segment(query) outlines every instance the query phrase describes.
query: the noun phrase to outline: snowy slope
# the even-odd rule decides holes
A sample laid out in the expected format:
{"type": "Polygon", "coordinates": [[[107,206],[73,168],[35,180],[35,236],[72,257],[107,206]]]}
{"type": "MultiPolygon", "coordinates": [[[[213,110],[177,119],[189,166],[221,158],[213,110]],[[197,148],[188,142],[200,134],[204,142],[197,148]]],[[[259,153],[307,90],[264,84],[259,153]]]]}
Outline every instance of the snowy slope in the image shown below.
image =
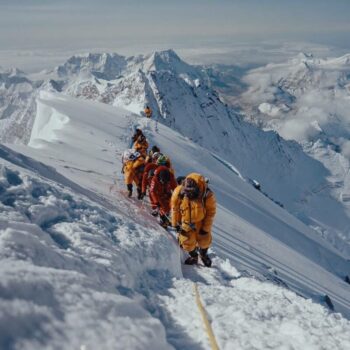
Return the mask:
{"type": "MultiPolygon", "coordinates": [[[[73,56],[64,63],[54,69],[25,77],[26,81],[38,87],[26,95],[20,95],[24,100],[20,103],[18,98],[14,98],[15,112],[3,116],[3,123],[7,125],[3,130],[2,139],[8,142],[28,141],[37,107],[34,100],[39,90],[59,92],[84,99],[95,100],[118,107],[122,107],[139,114],[147,103],[151,106],[156,120],[176,130],[200,145],[212,151],[221,158],[239,168],[244,177],[258,180],[264,192],[310,226],[314,227],[321,235],[346,255],[350,257],[349,230],[348,222],[350,214],[348,208],[342,204],[348,197],[347,187],[342,185],[349,176],[347,160],[332,155],[330,162],[319,162],[323,148],[316,148],[308,157],[297,143],[286,142],[274,132],[264,132],[242,120],[240,115],[220,101],[217,93],[211,88],[221,83],[227,85],[233,78],[234,73],[223,71],[221,76],[217,71],[220,67],[210,69],[198,66],[192,66],[181,60],[174,51],[168,50],[144,56],[126,57],[115,54],[90,54],[73,56]]],[[[259,109],[277,114],[278,108],[262,103],[259,109]]],[[[23,73],[19,72],[11,74],[18,80],[23,79],[23,73]]],[[[17,84],[9,96],[17,96],[19,88],[17,84]]],[[[284,93],[282,98],[286,99],[291,93],[284,93]]],[[[244,73],[237,71],[239,78],[244,73]]],[[[257,95],[253,91],[248,97],[257,95]]],[[[9,100],[6,94],[4,101],[9,100]]],[[[236,90],[231,84],[229,88],[236,90]]]]}
{"type": "MultiPolygon", "coordinates": [[[[132,132],[132,127],[140,126],[146,132],[151,144],[160,145],[162,150],[169,154],[176,167],[178,174],[186,174],[194,169],[207,175],[211,180],[214,190],[217,186],[216,192],[222,204],[232,211],[233,207],[237,206],[238,215],[256,226],[261,226],[261,209],[256,211],[256,217],[252,214],[252,210],[242,209],[241,205],[242,186],[249,195],[248,208],[250,208],[251,202],[263,201],[264,212],[266,211],[273,217],[273,224],[269,225],[268,234],[276,236],[285,243],[289,243],[303,253],[308,253],[309,257],[329,270],[333,270],[340,276],[347,273],[348,263],[324,242],[319,240],[315,232],[309,229],[299,221],[255,190],[249,183],[245,182],[223,163],[217,160],[210,152],[191,142],[171,129],[161,125],[157,126],[158,132],[152,132],[152,124],[155,129],[155,122],[128,116],[126,111],[119,111],[124,114],[124,129],[121,129],[120,122],[115,126],[114,136],[124,141],[124,148],[129,144],[129,136],[132,132]],[[289,232],[291,226],[297,226],[302,232],[302,243],[298,241],[300,234],[289,232]],[[325,249],[327,258],[314,252],[314,240],[319,247],[318,250],[325,249]],[[327,260],[332,261],[331,269],[327,260]],[[232,193],[237,193],[236,198],[232,193]],[[305,234],[308,239],[303,239],[305,234]]],[[[88,130],[96,124],[95,115],[101,115],[100,108],[106,108],[106,114],[115,112],[112,108],[88,103],[83,105],[77,101],[61,96],[52,99],[49,94],[47,104],[44,93],[40,104],[49,108],[55,113],[67,116],[73,113],[75,117],[83,121],[74,127],[74,120],[69,123],[69,127],[63,127],[62,131],[54,124],[50,124],[61,143],[65,139],[59,134],[63,131],[69,135],[81,135],[85,128],[88,140],[92,137],[100,139],[99,132],[101,126],[96,130],[88,130]],[[66,101],[72,101],[68,105],[66,101]]],[[[40,122],[49,113],[39,116],[34,126],[33,135],[29,145],[33,147],[40,147],[48,141],[54,141],[52,135],[43,130],[44,140],[35,131],[40,122]]],[[[89,158],[92,150],[88,149],[78,157],[83,160],[89,158]]],[[[80,136],[74,143],[76,149],[86,149],[85,142],[82,146],[79,141],[80,136]]],[[[52,149],[48,154],[55,154],[56,142],[46,145],[52,149]]],[[[231,235],[232,228],[226,227],[220,227],[223,231],[231,235]]],[[[110,125],[106,124],[105,132],[110,132],[110,125]]],[[[121,164],[116,164],[118,175],[121,164]]],[[[69,164],[65,164],[65,169],[70,171],[69,164]]],[[[228,218],[224,218],[222,222],[231,222],[228,218]]],[[[67,143],[67,147],[72,148],[72,142],[67,143]]],[[[79,171],[75,181],[79,181],[80,176],[79,171]]],[[[92,170],[98,173],[101,167],[92,170]]],[[[70,162],[76,162],[76,156],[70,162]]],[[[252,237],[256,234],[252,232],[252,237]]]]}
{"type": "Polygon", "coordinates": [[[244,177],[258,180],[264,192],[307,224],[317,229],[321,235],[349,257],[350,251],[349,238],[349,211],[338,201],[343,192],[334,193],[334,187],[338,187],[338,178],[343,176],[343,172],[338,173],[338,177],[330,177],[332,171],[327,164],[323,164],[306,155],[297,143],[285,141],[273,132],[264,132],[242,120],[236,112],[222,103],[217,94],[210,86],[217,86],[219,82],[212,83],[213,76],[225,83],[226,79],[232,80],[232,73],[228,78],[224,71],[222,77],[215,71],[211,71],[199,66],[192,66],[181,60],[173,50],[167,50],[149,55],[126,58],[115,54],[90,54],[73,56],[64,64],[33,78],[46,81],[40,89],[59,92],[85,99],[98,101],[118,107],[122,107],[139,114],[148,103],[154,111],[153,118],[179,132],[200,145],[212,151],[221,158],[239,168],[244,177]]]}
{"type": "Polygon", "coordinates": [[[262,349],[268,347],[277,349],[292,343],[291,337],[297,338],[296,347],[345,349],[350,343],[350,323],[338,314],[332,314],[316,303],[323,303],[324,294],[329,294],[337,312],[350,316],[349,285],[342,280],[349,270],[349,263],[327,244],[319,241],[316,233],[269,200],[208,151],[167,127],[133,115],[124,110],[93,102],[77,100],[62,95],[42,94],[38,104],[38,113],[29,147],[11,145],[12,150],[2,147],[0,154],[4,165],[1,196],[3,224],[1,255],[11,268],[27,276],[28,284],[36,275],[44,286],[45,306],[30,293],[11,298],[18,283],[24,292],[29,288],[25,281],[19,280],[6,268],[0,283],[6,292],[0,295],[15,304],[7,314],[22,321],[16,304],[18,299],[28,308],[33,307],[46,314],[46,326],[38,322],[39,335],[30,330],[9,335],[9,329],[2,329],[1,339],[8,339],[18,346],[23,342],[27,348],[34,348],[39,338],[47,339],[45,331],[57,342],[56,332],[64,332],[66,344],[80,344],[93,347],[97,342],[105,348],[166,348],[166,343],[177,348],[209,348],[193,296],[191,283],[197,282],[221,348],[262,349]],[[181,273],[178,251],[171,237],[156,225],[148,213],[147,204],[140,205],[136,200],[127,201],[123,193],[120,158],[123,150],[128,147],[132,130],[141,125],[152,144],[156,143],[171,157],[178,175],[195,170],[209,176],[220,205],[214,228],[214,268],[210,270],[187,268],[181,273]],[[14,244],[24,236],[28,246],[37,248],[26,250],[22,243],[14,244]],[[84,290],[92,297],[76,299],[84,290]],[[38,273],[53,267],[54,271],[47,275],[38,273]],[[137,334],[136,343],[129,343],[132,334],[137,334]],[[312,298],[314,302],[298,296],[293,292],[312,298]],[[69,279],[68,272],[82,277],[69,279]],[[72,333],[64,330],[73,325],[72,333]],[[50,289],[52,298],[45,298],[50,289]],[[60,280],[68,281],[63,287],[60,280]],[[58,279],[56,273],[65,276],[58,279]],[[104,310],[109,310],[107,318],[104,310]]]}
{"type": "MultiPolygon", "coordinates": [[[[173,242],[147,217],[135,222],[135,211],[127,204],[115,205],[115,199],[105,200],[100,187],[90,189],[81,185],[84,181],[73,182],[60,174],[53,168],[2,146],[0,150],[1,158],[0,193],[1,202],[0,227],[1,285],[0,348],[5,349],[51,349],[74,348],[136,349],[147,348],[164,349],[171,348],[167,343],[163,326],[144,308],[145,298],[140,292],[157,277],[152,274],[181,276],[178,253],[173,242]]],[[[94,179],[81,176],[83,169],[78,169],[82,164],[77,163],[74,168],[82,179],[89,180],[93,188],[94,179]]],[[[95,166],[103,170],[104,160],[90,155],[89,161],[96,160],[95,166]]],[[[69,161],[62,161],[65,149],[61,148],[59,157],[54,159],[68,168],[69,161]]],[[[71,147],[68,154],[80,157],[79,150],[71,147]]],[[[89,174],[99,174],[87,168],[89,174]]],[[[99,180],[104,180],[102,173],[99,180]]]]}
{"type": "Polygon", "coordinates": [[[306,193],[303,200],[311,204],[301,214],[311,218],[310,224],[319,230],[320,235],[324,237],[340,250],[348,255],[350,239],[350,208],[349,204],[350,192],[350,165],[349,160],[350,116],[349,112],[350,64],[349,54],[337,58],[321,59],[305,54],[301,54],[295,58],[284,63],[272,64],[251,71],[244,79],[250,88],[238,98],[240,105],[250,119],[265,129],[276,131],[285,138],[299,141],[306,153],[323,164],[328,171],[327,180],[320,186],[315,186],[306,193]],[[332,211],[331,221],[322,223],[318,214],[325,216],[325,212],[316,213],[314,209],[319,199],[314,197],[316,193],[324,198],[324,202],[334,203],[325,207],[337,208],[332,211]]]}

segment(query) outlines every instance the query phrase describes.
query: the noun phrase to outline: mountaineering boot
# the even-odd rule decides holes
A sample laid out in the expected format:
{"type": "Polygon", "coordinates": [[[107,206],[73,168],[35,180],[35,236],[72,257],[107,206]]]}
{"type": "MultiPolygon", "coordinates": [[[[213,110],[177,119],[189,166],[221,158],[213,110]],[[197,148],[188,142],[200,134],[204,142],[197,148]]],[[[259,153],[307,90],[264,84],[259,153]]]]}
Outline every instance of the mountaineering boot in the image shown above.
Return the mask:
{"type": "Polygon", "coordinates": [[[143,198],[142,192],[141,188],[137,188],[137,199],[142,200],[143,198]]]}
{"type": "Polygon", "coordinates": [[[127,186],[128,192],[128,197],[130,198],[132,195],[133,189],[133,185],[132,184],[128,184],[127,186]]]}
{"type": "Polygon", "coordinates": [[[172,224],[170,222],[166,215],[160,215],[160,220],[159,224],[164,228],[166,228],[172,224]]]}
{"type": "Polygon", "coordinates": [[[200,256],[203,263],[206,267],[211,267],[212,263],[211,259],[210,258],[207,253],[208,249],[209,248],[200,248],[200,256]]]}
{"type": "Polygon", "coordinates": [[[192,250],[194,251],[189,252],[189,254],[190,256],[185,260],[184,264],[189,265],[194,265],[198,263],[198,256],[197,249],[192,250]]]}

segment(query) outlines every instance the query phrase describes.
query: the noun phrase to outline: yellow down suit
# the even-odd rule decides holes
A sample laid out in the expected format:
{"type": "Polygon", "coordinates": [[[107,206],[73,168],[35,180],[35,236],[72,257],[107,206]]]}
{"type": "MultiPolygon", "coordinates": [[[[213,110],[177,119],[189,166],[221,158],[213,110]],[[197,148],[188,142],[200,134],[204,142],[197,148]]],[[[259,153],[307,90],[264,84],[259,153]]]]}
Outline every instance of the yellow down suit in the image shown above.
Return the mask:
{"type": "Polygon", "coordinates": [[[207,187],[204,177],[196,173],[191,173],[186,177],[193,179],[199,187],[200,192],[198,198],[189,200],[182,191],[182,185],[179,185],[174,191],[171,199],[172,227],[180,227],[179,240],[180,245],[184,250],[189,252],[194,250],[197,247],[205,249],[211,245],[212,239],[211,231],[216,211],[216,201],[214,193],[207,187]]]}

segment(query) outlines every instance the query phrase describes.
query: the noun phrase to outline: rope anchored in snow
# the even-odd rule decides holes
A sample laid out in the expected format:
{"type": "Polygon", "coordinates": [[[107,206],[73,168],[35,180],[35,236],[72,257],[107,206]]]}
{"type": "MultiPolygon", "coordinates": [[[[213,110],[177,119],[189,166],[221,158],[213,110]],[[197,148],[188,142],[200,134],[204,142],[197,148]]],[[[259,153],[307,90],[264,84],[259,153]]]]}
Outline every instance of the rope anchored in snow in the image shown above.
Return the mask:
{"type": "Polygon", "coordinates": [[[202,317],[206,332],[208,336],[211,347],[212,350],[219,350],[219,348],[214,334],[210,323],[208,319],[207,314],[201,301],[200,296],[197,285],[196,283],[193,283],[193,289],[195,294],[196,300],[197,305],[202,317]]]}

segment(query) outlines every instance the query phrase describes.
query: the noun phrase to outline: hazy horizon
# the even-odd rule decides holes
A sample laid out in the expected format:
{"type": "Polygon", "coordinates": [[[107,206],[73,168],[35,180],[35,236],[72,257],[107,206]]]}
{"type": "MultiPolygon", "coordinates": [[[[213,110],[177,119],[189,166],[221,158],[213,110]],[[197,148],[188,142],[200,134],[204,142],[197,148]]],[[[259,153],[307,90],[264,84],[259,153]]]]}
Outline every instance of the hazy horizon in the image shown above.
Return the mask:
{"type": "MultiPolygon", "coordinates": [[[[162,0],[102,0],[98,2],[91,0],[63,0],[59,2],[52,0],[0,0],[0,66],[5,67],[14,66],[32,71],[42,67],[46,68],[61,62],[74,53],[104,51],[126,54],[135,54],[173,48],[187,58],[199,61],[228,63],[232,60],[249,59],[258,61],[281,54],[281,58],[289,55],[281,51],[287,46],[287,52],[293,45],[309,52],[318,47],[325,52],[329,46],[335,54],[350,51],[348,39],[350,31],[350,0],[339,0],[335,3],[324,0],[295,1],[279,0],[180,0],[174,1],[162,0]],[[265,48],[270,48],[268,54],[265,48]]],[[[290,54],[297,50],[292,49],[290,54]]]]}

